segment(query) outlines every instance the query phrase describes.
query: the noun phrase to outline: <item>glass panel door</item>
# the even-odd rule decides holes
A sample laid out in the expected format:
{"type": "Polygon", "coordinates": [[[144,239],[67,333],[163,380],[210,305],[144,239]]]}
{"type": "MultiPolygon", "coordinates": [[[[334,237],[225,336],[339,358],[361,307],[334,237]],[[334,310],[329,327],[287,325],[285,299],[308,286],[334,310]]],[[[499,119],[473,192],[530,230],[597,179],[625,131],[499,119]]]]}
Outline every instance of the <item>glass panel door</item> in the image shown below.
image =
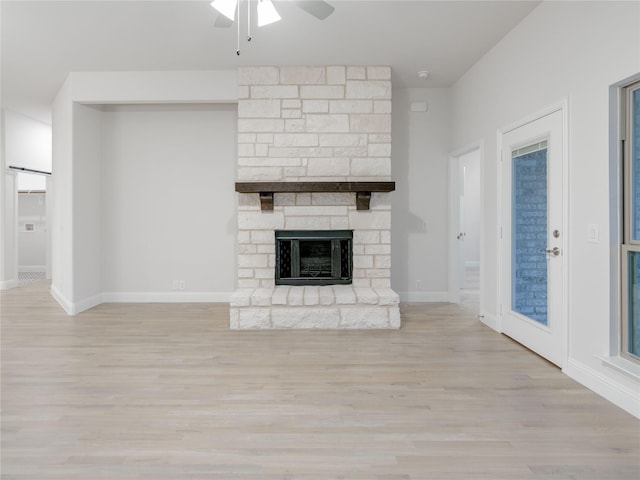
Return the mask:
{"type": "Polygon", "coordinates": [[[563,334],[566,326],[563,314],[564,290],[565,286],[563,250],[566,246],[566,233],[563,211],[563,167],[564,163],[563,130],[563,112],[559,109],[502,134],[501,163],[502,188],[500,261],[501,265],[500,308],[501,331],[557,365],[563,365],[563,334]]]}

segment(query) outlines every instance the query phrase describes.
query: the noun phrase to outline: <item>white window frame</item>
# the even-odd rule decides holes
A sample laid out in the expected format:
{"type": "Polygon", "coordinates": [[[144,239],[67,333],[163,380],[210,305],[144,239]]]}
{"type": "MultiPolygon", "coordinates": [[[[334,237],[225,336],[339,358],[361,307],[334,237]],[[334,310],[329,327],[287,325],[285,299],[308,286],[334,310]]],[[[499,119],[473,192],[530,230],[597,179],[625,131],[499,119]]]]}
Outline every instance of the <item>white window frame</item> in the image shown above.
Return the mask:
{"type": "Polygon", "coordinates": [[[628,256],[629,252],[640,252],[640,239],[634,240],[632,232],[633,226],[633,210],[632,206],[633,192],[632,138],[633,134],[632,115],[632,99],[633,93],[640,90],[640,79],[636,79],[621,86],[619,90],[619,120],[618,133],[620,170],[622,178],[620,184],[622,188],[622,215],[618,215],[622,222],[622,234],[618,266],[620,274],[620,314],[617,319],[618,325],[617,346],[617,352],[624,359],[640,364],[640,356],[634,354],[629,351],[629,329],[630,325],[629,316],[629,265],[628,256]]]}

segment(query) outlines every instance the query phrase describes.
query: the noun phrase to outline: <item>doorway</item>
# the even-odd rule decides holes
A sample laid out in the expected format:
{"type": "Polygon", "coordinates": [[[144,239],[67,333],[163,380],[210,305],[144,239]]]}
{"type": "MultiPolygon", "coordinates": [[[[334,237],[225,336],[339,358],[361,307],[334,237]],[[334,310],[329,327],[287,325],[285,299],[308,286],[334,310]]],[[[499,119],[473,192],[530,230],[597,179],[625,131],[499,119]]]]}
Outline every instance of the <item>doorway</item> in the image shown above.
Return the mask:
{"type": "Polygon", "coordinates": [[[564,264],[566,241],[564,189],[565,144],[563,109],[559,108],[501,133],[501,240],[499,254],[501,265],[500,307],[502,332],[562,368],[565,321],[564,308],[564,264]]]}
{"type": "Polygon", "coordinates": [[[43,175],[19,172],[17,177],[18,185],[17,217],[18,285],[23,286],[36,282],[50,279],[50,238],[48,226],[47,176],[43,175]]]}
{"type": "Polygon", "coordinates": [[[481,146],[475,146],[450,156],[451,202],[450,222],[451,228],[450,280],[450,301],[458,304],[476,314],[480,314],[481,308],[481,293],[482,193],[481,156],[481,146]]]}

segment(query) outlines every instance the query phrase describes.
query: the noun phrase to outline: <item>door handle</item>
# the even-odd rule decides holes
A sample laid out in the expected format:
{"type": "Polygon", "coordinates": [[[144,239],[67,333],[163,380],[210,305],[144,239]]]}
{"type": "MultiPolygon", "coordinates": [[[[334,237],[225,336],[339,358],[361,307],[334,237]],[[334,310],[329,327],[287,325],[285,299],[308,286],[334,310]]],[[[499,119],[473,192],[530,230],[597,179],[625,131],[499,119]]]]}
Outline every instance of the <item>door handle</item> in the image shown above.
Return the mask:
{"type": "Polygon", "coordinates": [[[558,256],[560,255],[560,251],[559,247],[554,247],[553,249],[549,249],[543,250],[542,251],[546,253],[554,256],[558,256]]]}

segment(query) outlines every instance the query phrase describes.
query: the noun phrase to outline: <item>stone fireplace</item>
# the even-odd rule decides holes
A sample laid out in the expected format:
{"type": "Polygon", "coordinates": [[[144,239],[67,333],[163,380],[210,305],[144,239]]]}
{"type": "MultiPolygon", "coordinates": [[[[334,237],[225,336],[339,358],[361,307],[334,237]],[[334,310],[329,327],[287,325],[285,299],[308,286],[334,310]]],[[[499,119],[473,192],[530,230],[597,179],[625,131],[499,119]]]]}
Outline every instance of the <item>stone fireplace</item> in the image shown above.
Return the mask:
{"type": "Polygon", "coordinates": [[[237,289],[231,297],[230,327],[234,329],[298,328],[400,328],[398,296],[390,287],[391,229],[390,191],[394,189],[391,180],[391,68],[384,66],[328,66],[324,67],[242,67],[238,69],[238,202],[237,289]]]}

